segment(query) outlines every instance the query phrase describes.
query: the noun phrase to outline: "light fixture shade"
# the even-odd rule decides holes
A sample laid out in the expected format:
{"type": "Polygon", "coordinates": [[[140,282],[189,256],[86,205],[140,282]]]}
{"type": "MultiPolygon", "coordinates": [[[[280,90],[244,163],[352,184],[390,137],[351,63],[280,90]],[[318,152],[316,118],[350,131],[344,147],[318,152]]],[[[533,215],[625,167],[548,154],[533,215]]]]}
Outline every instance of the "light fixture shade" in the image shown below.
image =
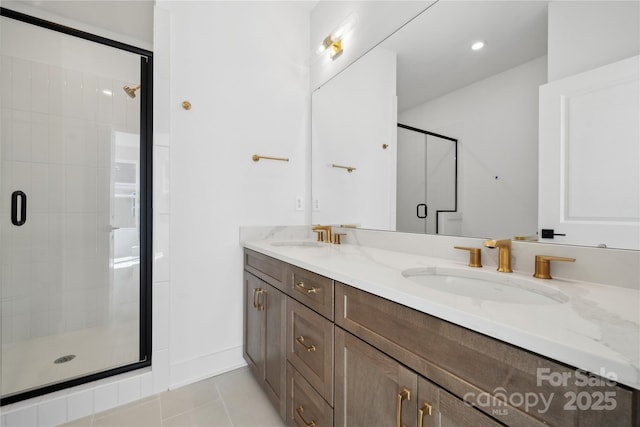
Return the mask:
{"type": "Polygon", "coordinates": [[[334,41],[331,34],[330,34],[323,40],[322,44],[325,50],[329,48],[334,42],[334,41]]]}
{"type": "Polygon", "coordinates": [[[352,13],[333,31],[329,35],[325,37],[318,49],[316,54],[320,54],[326,50],[329,50],[329,56],[333,61],[343,53],[343,46],[342,44],[345,39],[350,37],[350,34],[354,31],[358,18],[356,14],[352,13]]]}
{"type": "Polygon", "coordinates": [[[322,45],[324,48],[324,50],[329,50],[330,59],[334,60],[343,53],[342,45],[342,40],[338,39],[335,39],[332,35],[328,35],[323,41],[322,45]]]}
{"type": "Polygon", "coordinates": [[[334,60],[341,55],[343,51],[342,46],[342,40],[338,40],[334,42],[333,43],[330,48],[330,57],[333,61],[334,60]]]}

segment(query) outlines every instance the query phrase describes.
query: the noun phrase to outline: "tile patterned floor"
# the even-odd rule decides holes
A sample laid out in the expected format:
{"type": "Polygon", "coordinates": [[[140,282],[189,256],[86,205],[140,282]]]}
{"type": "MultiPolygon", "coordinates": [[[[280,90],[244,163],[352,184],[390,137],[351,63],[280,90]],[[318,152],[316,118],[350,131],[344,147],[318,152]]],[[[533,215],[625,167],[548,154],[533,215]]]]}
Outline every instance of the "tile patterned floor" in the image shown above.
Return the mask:
{"type": "Polygon", "coordinates": [[[65,424],[66,427],[166,427],[183,426],[240,427],[284,427],[285,425],[246,366],[245,367],[231,372],[141,400],[137,402],[65,424]]]}

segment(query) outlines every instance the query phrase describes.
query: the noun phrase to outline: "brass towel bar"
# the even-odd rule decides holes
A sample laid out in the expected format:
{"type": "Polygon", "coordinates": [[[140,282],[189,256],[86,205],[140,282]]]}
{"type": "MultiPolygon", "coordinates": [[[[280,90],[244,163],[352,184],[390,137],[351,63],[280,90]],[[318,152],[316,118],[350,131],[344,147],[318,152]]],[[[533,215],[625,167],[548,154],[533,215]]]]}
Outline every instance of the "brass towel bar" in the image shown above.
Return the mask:
{"type": "Polygon", "coordinates": [[[332,164],[332,167],[335,168],[340,168],[345,169],[350,173],[357,169],[355,167],[345,166],[340,165],[332,164]]]}
{"type": "Polygon", "coordinates": [[[289,158],[281,158],[277,157],[263,156],[255,154],[252,156],[252,160],[255,162],[257,162],[261,159],[275,160],[279,161],[283,161],[288,162],[289,160],[289,158]]]}

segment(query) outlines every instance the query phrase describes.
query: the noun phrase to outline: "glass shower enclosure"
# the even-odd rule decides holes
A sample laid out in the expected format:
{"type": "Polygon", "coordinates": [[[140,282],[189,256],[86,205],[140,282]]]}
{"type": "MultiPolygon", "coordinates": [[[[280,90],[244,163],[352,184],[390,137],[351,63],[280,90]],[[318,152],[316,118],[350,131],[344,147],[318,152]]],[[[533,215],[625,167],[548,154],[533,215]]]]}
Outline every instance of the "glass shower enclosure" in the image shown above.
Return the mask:
{"type": "Polygon", "coordinates": [[[150,347],[151,149],[151,53],[3,9],[0,26],[1,127],[0,174],[1,195],[0,208],[1,389],[2,405],[151,364],[150,347]]]}

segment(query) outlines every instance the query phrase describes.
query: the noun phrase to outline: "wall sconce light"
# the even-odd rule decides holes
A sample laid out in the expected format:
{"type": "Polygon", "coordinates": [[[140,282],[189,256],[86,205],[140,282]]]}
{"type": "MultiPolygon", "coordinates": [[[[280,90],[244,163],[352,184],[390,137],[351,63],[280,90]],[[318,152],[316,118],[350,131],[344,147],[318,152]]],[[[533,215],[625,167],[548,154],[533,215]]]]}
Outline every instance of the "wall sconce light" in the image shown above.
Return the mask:
{"type": "Polygon", "coordinates": [[[351,36],[357,23],[357,14],[352,13],[333,31],[329,35],[325,37],[318,49],[318,55],[329,49],[329,56],[333,61],[343,53],[343,41],[351,36]]]}
{"type": "Polygon", "coordinates": [[[329,34],[323,41],[323,50],[329,50],[330,59],[334,60],[343,53],[342,44],[342,40],[338,39],[334,41],[333,35],[329,34]]]}

